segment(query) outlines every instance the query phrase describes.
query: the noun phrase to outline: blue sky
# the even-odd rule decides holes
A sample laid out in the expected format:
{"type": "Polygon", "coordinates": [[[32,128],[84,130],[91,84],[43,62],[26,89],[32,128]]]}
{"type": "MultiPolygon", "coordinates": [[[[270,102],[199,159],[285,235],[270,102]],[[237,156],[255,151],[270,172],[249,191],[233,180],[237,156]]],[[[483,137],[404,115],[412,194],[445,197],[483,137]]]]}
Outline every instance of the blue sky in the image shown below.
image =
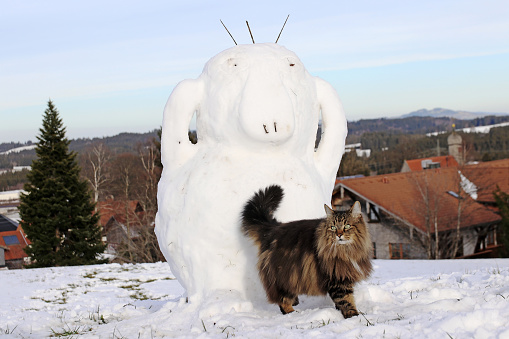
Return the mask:
{"type": "Polygon", "coordinates": [[[219,52],[233,46],[233,42],[218,20],[222,19],[239,43],[252,43],[244,21],[249,21],[256,42],[274,42],[286,17],[291,14],[279,42],[299,56],[310,73],[319,76],[333,84],[342,99],[349,120],[397,116],[424,108],[431,109],[437,107],[459,110],[509,113],[509,0],[462,1],[436,0],[424,1],[395,0],[379,1],[258,1],[254,2],[220,1],[20,1],[0,0],[0,142],[35,140],[47,102],[51,98],[61,114],[70,138],[104,136],[125,132],[144,132],[160,127],[164,105],[174,86],[183,79],[198,77],[206,61],[219,52]]]}

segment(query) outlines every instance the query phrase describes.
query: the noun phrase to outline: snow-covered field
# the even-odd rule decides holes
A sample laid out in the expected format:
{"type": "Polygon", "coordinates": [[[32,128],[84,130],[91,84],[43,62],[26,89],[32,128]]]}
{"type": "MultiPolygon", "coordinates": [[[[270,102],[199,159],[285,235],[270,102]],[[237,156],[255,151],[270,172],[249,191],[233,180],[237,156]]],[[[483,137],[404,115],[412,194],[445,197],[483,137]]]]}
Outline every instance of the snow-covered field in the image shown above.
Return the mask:
{"type": "Polygon", "coordinates": [[[34,148],[38,145],[34,144],[33,145],[23,146],[15,148],[9,150],[4,152],[0,152],[0,155],[7,155],[11,153],[18,153],[27,150],[36,149],[34,148]]]}
{"type": "Polygon", "coordinates": [[[129,265],[109,264],[105,265],[0,271],[0,336],[10,338],[76,337],[99,338],[143,338],[178,337],[225,338],[229,337],[258,338],[388,338],[509,338],[509,259],[487,259],[481,260],[411,261],[374,260],[375,271],[370,279],[358,285],[355,294],[362,315],[346,320],[335,309],[328,298],[302,297],[296,313],[281,315],[277,306],[258,302],[241,302],[230,292],[219,293],[202,304],[188,304],[182,296],[184,291],[165,263],[129,265]]]}

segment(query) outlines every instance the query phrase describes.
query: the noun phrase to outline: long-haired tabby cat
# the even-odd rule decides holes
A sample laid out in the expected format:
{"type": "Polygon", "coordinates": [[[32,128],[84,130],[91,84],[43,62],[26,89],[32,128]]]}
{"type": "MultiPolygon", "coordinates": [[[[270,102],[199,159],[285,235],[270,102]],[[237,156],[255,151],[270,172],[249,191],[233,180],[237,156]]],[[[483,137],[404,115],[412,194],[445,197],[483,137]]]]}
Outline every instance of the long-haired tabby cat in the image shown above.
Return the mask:
{"type": "Polygon", "coordinates": [[[325,204],[326,215],[324,219],[303,220],[281,223],[276,220],[273,215],[282,200],[284,194],[281,186],[273,185],[259,191],[246,203],[242,215],[242,229],[246,236],[250,237],[259,248],[258,259],[259,275],[266,292],[269,302],[278,304],[282,313],[286,314],[294,311],[293,306],[298,304],[298,294],[323,295],[328,294],[346,319],[358,315],[353,294],[354,284],[368,277],[373,269],[370,259],[372,247],[368,231],[361,214],[360,203],[356,202],[350,210],[345,212],[333,211],[325,204]]]}

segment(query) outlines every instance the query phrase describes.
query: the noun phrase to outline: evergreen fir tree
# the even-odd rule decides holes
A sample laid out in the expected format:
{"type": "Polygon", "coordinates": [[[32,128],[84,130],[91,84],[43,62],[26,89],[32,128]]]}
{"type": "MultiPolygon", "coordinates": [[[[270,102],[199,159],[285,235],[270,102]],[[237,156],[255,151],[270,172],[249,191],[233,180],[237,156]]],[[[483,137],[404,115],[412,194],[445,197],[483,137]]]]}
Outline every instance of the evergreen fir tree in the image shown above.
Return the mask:
{"type": "Polygon", "coordinates": [[[98,254],[104,251],[105,246],[101,241],[101,233],[98,225],[99,215],[94,213],[94,205],[86,182],[80,179],[80,168],[76,160],[76,153],[70,152],[68,147],[70,142],[65,135],[65,128],[57,110],[50,99],[44,116],[36,149],[37,159],[33,161],[31,170],[27,176],[28,181],[24,188],[27,194],[22,194],[20,208],[21,225],[32,244],[24,250],[33,260],[31,267],[40,267],[95,264],[103,261],[97,259],[98,254]]]}
{"type": "Polygon", "coordinates": [[[501,237],[499,240],[502,247],[499,253],[501,257],[509,258],[509,194],[503,191],[497,186],[497,190],[493,193],[498,208],[500,216],[502,217],[502,221],[499,225],[499,233],[501,237]]]}

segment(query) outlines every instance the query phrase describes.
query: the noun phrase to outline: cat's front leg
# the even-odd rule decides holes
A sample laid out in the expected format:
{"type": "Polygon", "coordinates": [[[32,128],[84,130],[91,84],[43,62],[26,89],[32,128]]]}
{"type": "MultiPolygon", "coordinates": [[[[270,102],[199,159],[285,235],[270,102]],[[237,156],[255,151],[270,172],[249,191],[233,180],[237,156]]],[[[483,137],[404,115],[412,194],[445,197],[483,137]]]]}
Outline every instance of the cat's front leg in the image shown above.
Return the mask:
{"type": "Polygon", "coordinates": [[[353,284],[345,283],[341,283],[330,287],[328,292],[331,298],[335,304],[336,309],[340,310],[345,319],[355,316],[359,314],[356,308],[353,292],[353,284]]]}
{"type": "Polygon", "coordinates": [[[298,296],[289,296],[285,297],[282,297],[280,302],[279,304],[280,310],[283,314],[287,314],[293,312],[294,312],[294,310],[293,306],[295,306],[299,304],[298,296]]]}

